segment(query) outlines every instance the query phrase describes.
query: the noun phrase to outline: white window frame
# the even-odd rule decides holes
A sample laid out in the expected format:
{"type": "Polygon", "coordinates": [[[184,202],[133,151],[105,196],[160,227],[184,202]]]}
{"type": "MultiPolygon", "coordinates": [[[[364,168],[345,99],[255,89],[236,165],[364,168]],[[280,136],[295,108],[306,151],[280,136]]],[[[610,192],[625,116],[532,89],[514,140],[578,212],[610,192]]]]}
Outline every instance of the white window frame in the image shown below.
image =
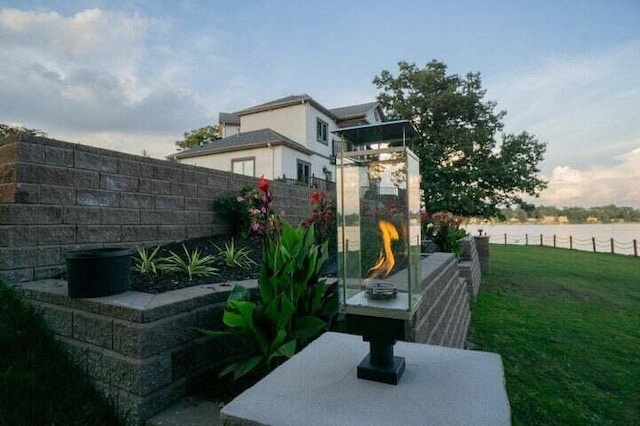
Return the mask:
{"type": "Polygon", "coordinates": [[[240,174],[243,175],[248,176],[255,177],[255,157],[244,157],[240,158],[236,158],[231,160],[231,169],[232,173],[240,174]],[[246,168],[245,164],[246,164],[251,162],[252,166],[252,173],[250,174],[246,173],[246,168]],[[236,164],[242,164],[242,171],[241,173],[237,173],[234,169],[236,164]]]}
{"type": "Polygon", "coordinates": [[[317,118],[316,125],[316,135],[317,141],[326,145],[328,145],[328,123],[323,120],[319,118],[317,118]]]}

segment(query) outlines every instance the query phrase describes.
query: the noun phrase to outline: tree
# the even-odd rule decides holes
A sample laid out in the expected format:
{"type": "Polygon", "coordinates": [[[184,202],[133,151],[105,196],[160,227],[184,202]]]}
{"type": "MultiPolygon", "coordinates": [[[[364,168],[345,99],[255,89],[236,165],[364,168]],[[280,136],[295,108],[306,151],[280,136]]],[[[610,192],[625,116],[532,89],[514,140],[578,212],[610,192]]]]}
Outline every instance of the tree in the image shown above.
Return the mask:
{"type": "Polygon", "coordinates": [[[16,126],[4,124],[0,124],[0,138],[11,135],[20,134],[24,134],[29,136],[46,137],[47,135],[46,133],[38,129],[31,129],[20,126],[16,126]]]}
{"type": "Polygon", "coordinates": [[[217,125],[209,125],[193,130],[184,133],[184,139],[175,142],[178,151],[180,151],[196,147],[221,139],[219,135],[219,129],[217,125]]]}
{"type": "Polygon", "coordinates": [[[535,196],[547,185],[538,175],[539,165],[547,146],[525,131],[517,135],[501,134],[501,143],[496,138],[503,129],[502,121],[506,111],[496,111],[496,102],[485,100],[479,73],[469,73],[464,77],[455,74],[447,76],[445,63],[433,60],[422,69],[413,64],[400,61],[398,75],[394,76],[385,69],[372,81],[381,91],[378,98],[389,119],[409,119],[419,132],[420,140],[413,147],[420,160],[420,170],[422,178],[423,200],[428,212],[447,210],[461,216],[481,216],[487,218],[500,214],[500,207],[515,205],[525,208],[533,207],[522,199],[525,194],[535,196]]]}

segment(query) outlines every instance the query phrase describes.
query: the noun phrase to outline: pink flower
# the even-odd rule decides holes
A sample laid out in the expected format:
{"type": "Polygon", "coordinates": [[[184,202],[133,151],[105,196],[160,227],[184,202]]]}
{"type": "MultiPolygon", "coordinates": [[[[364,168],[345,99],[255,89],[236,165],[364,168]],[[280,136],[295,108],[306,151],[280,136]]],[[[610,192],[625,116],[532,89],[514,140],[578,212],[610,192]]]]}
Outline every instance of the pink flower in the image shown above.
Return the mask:
{"type": "Polygon", "coordinates": [[[260,224],[257,222],[253,222],[251,225],[251,230],[255,232],[259,230],[260,228],[260,224]]]}
{"type": "Polygon", "coordinates": [[[237,197],[237,202],[241,203],[242,202],[244,201],[244,198],[240,196],[237,197]]]}

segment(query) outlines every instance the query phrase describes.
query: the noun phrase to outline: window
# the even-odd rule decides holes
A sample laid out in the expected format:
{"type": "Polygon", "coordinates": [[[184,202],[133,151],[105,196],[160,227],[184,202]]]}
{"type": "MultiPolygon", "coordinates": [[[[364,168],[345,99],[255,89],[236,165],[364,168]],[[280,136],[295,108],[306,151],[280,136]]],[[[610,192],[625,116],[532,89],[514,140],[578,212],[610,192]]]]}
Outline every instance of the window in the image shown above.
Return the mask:
{"type": "Polygon", "coordinates": [[[232,172],[238,174],[255,177],[255,157],[247,158],[236,159],[232,160],[232,172]]]}
{"type": "Polygon", "coordinates": [[[327,144],[328,138],[327,132],[328,130],[328,124],[322,120],[321,121],[318,117],[317,122],[317,140],[322,143],[327,144]]]}
{"type": "Polygon", "coordinates": [[[309,182],[310,172],[310,167],[311,167],[310,163],[301,160],[297,160],[297,180],[300,181],[305,182],[309,182]]]}

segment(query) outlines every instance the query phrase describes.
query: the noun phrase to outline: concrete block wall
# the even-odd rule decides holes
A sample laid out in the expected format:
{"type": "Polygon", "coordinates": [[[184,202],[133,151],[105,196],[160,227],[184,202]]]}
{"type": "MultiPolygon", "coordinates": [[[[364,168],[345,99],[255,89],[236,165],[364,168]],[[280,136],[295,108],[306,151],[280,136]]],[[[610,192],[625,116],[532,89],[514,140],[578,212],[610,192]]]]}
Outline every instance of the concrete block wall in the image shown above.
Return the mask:
{"type": "Polygon", "coordinates": [[[472,300],[476,300],[480,286],[482,275],[479,257],[475,242],[475,238],[471,236],[467,236],[459,241],[463,248],[463,252],[458,263],[460,274],[466,281],[469,294],[472,300]]]}
{"type": "Polygon", "coordinates": [[[483,274],[490,272],[490,255],[489,238],[491,237],[484,235],[486,236],[474,236],[475,243],[478,254],[481,270],[483,274]]]}
{"type": "Polygon", "coordinates": [[[470,298],[465,279],[459,276],[458,263],[453,254],[436,252],[423,259],[422,266],[422,299],[419,307],[413,316],[407,340],[422,343],[459,348],[464,348],[470,319],[470,298]]]}
{"type": "Polygon", "coordinates": [[[156,295],[134,292],[127,292],[112,296],[92,299],[71,299],[67,297],[66,281],[50,279],[16,285],[27,301],[41,314],[72,360],[85,371],[97,390],[113,408],[124,424],[132,426],[143,425],[145,420],[185,395],[189,382],[203,372],[221,365],[233,355],[224,339],[208,339],[194,328],[219,329],[225,302],[232,287],[218,284],[192,287],[156,295]]]}
{"type": "MultiPolygon", "coordinates": [[[[128,154],[40,137],[15,135],[0,140],[0,279],[8,283],[36,280],[58,276],[64,269],[64,253],[71,249],[123,246],[151,245],[228,232],[228,226],[219,219],[213,209],[213,201],[220,196],[234,194],[245,185],[257,185],[257,179],[231,173],[128,154]]],[[[296,224],[311,215],[310,197],[312,190],[306,187],[274,182],[272,186],[275,199],[274,206],[285,211],[287,219],[296,224]]]]}

